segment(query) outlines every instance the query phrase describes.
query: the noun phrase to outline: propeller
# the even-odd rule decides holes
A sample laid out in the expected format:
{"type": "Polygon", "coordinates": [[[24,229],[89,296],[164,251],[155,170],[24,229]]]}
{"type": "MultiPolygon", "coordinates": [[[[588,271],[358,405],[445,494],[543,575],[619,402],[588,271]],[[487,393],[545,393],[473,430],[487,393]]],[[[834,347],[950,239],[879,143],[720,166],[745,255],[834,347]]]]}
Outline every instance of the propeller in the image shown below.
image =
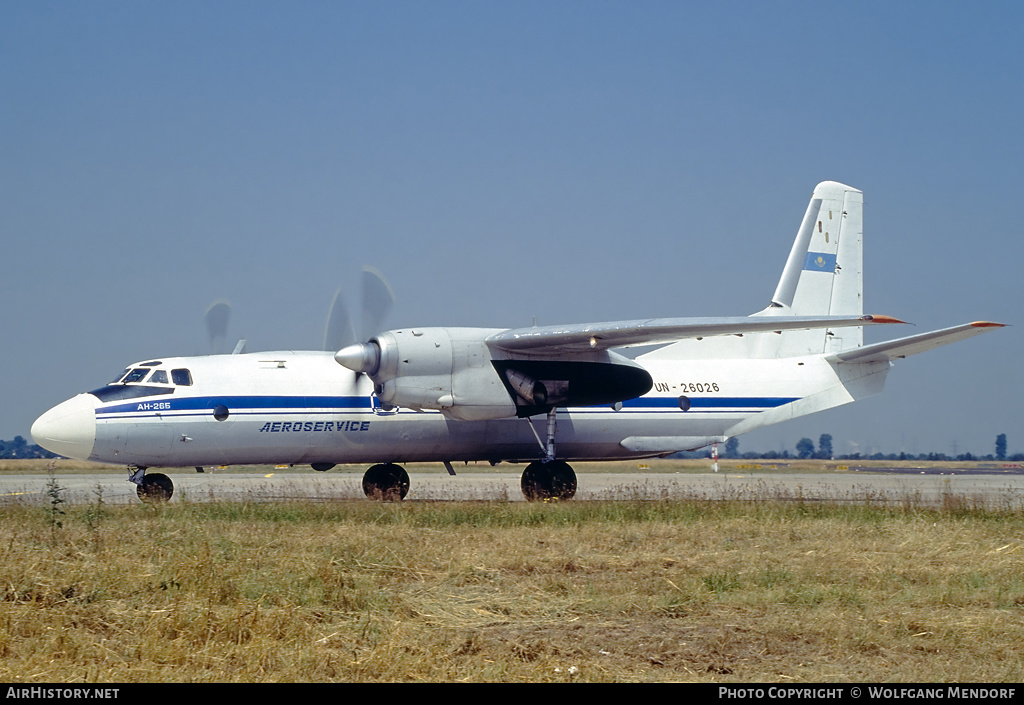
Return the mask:
{"type": "Polygon", "coordinates": [[[222,347],[226,340],[227,331],[231,310],[231,303],[226,300],[219,300],[212,303],[207,309],[205,315],[205,321],[209,340],[211,354],[220,354],[222,347]]]}
{"type": "Polygon", "coordinates": [[[362,280],[362,307],[360,336],[356,337],[351,317],[344,303],[341,288],[335,294],[328,317],[324,340],[324,350],[337,351],[335,358],[339,363],[357,373],[375,373],[379,354],[377,346],[368,341],[383,328],[384,322],[394,303],[395,298],[393,291],[380,271],[370,266],[364,266],[362,280]]]}
{"type": "MultiPolygon", "coordinates": [[[[380,271],[370,266],[364,266],[362,280],[362,304],[360,338],[356,337],[352,320],[340,287],[332,301],[325,329],[323,350],[333,351],[359,344],[358,340],[367,340],[382,330],[384,322],[395,301],[393,291],[380,271]]],[[[227,333],[232,307],[229,301],[222,299],[213,302],[206,310],[205,319],[211,354],[220,354],[227,339],[227,333]]],[[[244,352],[246,341],[240,340],[235,348],[234,353],[244,352]]]]}

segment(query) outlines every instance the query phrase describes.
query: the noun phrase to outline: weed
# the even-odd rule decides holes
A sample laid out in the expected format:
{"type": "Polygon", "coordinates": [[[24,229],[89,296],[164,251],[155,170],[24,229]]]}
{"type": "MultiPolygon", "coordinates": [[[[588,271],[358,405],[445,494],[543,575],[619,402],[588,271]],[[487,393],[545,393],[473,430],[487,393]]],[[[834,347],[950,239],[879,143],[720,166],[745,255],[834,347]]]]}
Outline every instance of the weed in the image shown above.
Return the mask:
{"type": "Polygon", "coordinates": [[[84,517],[92,540],[92,544],[94,553],[98,554],[102,552],[102,535],[100,529],[101,522],[105,517],[106,512],[104,506],[102,485],[97,484],[93,492],[94,501],[86,508],[84,517]]]}
{"type": "Polygon", "coordinates": [[[56,545],[58,530],[63,528],[63,519],[65,512],[61,505],[65,504],[64,494],[66,490],[59,483],[51,468],[48,474],[48,479],[46,487],[46,494],[48,501],[47,516],[50,529],[52,545],[56,545]]]}
{"type": "Polygon", "coordinates": [[[721,571],[712,573],[703,577],[702,580],[706,589],[714,593],[720,593],[732,591],[740,589],[742,583],[739,576],[736,573],[728,571],[721,571]]]}

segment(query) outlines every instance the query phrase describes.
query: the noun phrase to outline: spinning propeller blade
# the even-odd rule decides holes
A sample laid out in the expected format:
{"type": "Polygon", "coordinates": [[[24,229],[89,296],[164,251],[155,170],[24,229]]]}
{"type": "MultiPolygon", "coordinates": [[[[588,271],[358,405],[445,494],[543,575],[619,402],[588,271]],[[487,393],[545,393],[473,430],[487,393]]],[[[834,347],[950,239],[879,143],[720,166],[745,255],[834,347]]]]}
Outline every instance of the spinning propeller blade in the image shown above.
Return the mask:
{"type": "Polygon", "coordinates": [[[326,350],[336,350],[335,359],[343,366],[353,371],[358,375],[364,373],[373,374],[379,362],[379,349],[368,341],[383,329],[384,322],[395,301],[394,293],[380,271],[370,266],[364,266],[362,281],[362,297],[361,336],[358,340],[352,332],[353,328],[350,317],[345,309],[340,290],[336,295],[329,318],[324,344],[326,350]]]}
{"type": "Polygon", "coordinates": [[[348,308],[345,304],[341,287],[334,296],[329,312],[325,330],[323,350],[328,351],[337,350],[357,342],[351,319],[348,312],[348,308]]]}
{"type": "MultiPolygon", "coordinates": [[[[375,268],[364,265],[362,282],[363,288],[361,340],[365,341],[382,331],[385,320],[395,301],[394,293],[381,272],[375,268]]],[[[343,346],[332,348],[336,350],[343,346]]]]}
{"type": "Polygon", "coordinates": [[[211,304],[205,312],[205,321],[209,340],[211,354],[219,354],[226,339],[227,331],[231,310],[231,303],[225,300],[218,300],[211,304]]]}
{"type": "Polygon", "coordinates": [[[383,324],[395,301],[393,291],[379,270],[366,265],[363,269],[362,286],[362,304],[360,337],[356,338],[352,319],[346,306],[341,287],[335,294],[329,313],[324,336],[323,350],[336,351],[369,339],[383,329],[383,324]]]}

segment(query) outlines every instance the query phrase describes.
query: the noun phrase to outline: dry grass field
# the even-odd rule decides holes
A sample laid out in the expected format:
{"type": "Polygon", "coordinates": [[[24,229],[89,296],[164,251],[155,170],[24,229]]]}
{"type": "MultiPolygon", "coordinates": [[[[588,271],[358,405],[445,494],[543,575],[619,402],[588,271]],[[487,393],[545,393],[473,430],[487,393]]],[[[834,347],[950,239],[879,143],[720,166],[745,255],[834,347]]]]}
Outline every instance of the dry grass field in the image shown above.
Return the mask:
{"type": "Polygon", "coordinates": [[[259,502],[110,506],[99,494],[88,504],[63,503],[58,479],[53,479],[49,502],[41,506],[6,505],[0,513],[0,682],[538,681],[614,682],[633,681],[804,682],[808,681],[1017,682],[1024,680],[1024,510],[985,508],[951,498],[939,509],[914,504],[837,506],[819,502],[669,501],[526,503],[426,502],[384,505],[367,502],[259,502]]]}

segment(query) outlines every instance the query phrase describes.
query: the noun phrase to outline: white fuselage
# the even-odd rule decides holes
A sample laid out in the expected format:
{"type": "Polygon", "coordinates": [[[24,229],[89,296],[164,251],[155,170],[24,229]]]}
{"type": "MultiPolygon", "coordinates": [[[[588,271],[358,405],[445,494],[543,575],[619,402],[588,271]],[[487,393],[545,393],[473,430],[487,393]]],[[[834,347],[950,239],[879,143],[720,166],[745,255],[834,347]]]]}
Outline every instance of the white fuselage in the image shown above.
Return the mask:
{"type": "MultiPolygon", "coordinates": [[[[71,399],[39,418],[32,434],[55,441],[48,428],[62,423],[57,452],[82,459],[151,467],[250,464],[307,464],[439,461],[526,461],[544,457],[545,416],[477,421],[452,420],[440,411],[384,410],[374,397],[372,381],[338,365],[330,352],[269,352],[250,354],[161,359],[151,369],[188,370],[190,385],[118,383],[71,399]]],[[[594,460],[650,456],[703,447],[754,427],[802,414],[797,409],[823,394],[829,397],[827,407],[853,400],[840,381],[837,371],[819,356],[779,359],[639,360],[655,381],[650,393],[615,406],[557,409],[557,457],[567,460],[594,460]]]]}

